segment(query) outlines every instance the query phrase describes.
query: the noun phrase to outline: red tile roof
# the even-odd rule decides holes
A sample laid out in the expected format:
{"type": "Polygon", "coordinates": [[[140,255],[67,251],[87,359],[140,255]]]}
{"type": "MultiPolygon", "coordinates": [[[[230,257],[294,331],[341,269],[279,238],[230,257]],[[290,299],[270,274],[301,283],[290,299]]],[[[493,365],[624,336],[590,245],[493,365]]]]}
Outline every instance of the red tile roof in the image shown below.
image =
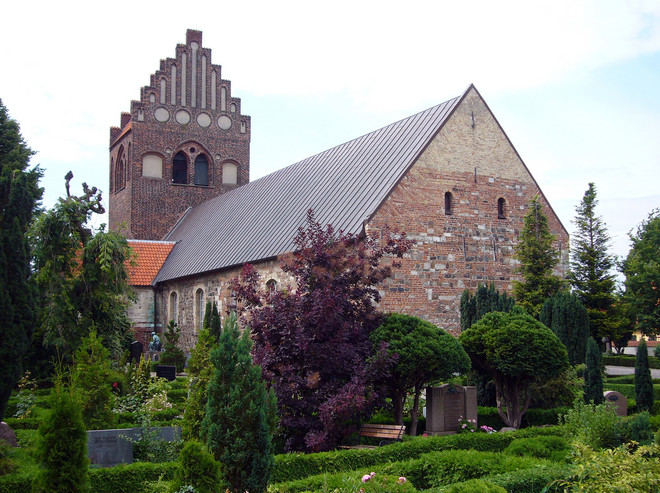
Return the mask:
{"type": "MultiPolygon", "coordinates": [[[[647,347],[655,347],[659,345],[660,341],[652,341],[648,340],[646,341],[647,347]]],[[[640,342],[641,341],[631,341],[633,340],[627,342],[628,347],[638,347],[640,342]]]]}
{"type": "Polygon", "coordinates": [[[135,240],[127,240],[135,255],[131,258],[134,260],[133,265],[128,264],[129,277],[131,285],[136,286],[150,286],[163,265],[175,244],[175,242],[165,241],[157,241],[135,240]]]}

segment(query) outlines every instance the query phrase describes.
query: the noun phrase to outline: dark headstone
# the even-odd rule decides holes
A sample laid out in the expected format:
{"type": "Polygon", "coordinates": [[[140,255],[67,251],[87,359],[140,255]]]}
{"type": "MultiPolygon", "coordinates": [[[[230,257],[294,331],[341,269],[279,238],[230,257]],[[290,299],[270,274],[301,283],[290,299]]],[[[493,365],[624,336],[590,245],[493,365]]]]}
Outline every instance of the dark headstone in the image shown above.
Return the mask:
{"type": "Polygon", "coordinates": [[[160,378],[165,378],[170,381],[175,380],[176,376],[176,366],[162,365],[158,365],[156,368],[156,376],[160,378]]]}
{"type": "Polygon", "coordinates": [[[0,440],[4,440],[9,446],[14,447],[18,447],[16,435],[12,428],[5,422],[0,422],[0,440]]]}
{"type": "Polygon", "coordinates": [[[135,438],[135,428],[127,429],[97,430],[87,431],[88,438],[87,443],[89,459],[92,464],[100,465],[106,467],[112,467],[122,463],[129,464],[133,462],[133,445],[127,438],[135,438]]]}
{"type": "Polygon", "coordinates": [[[140,341],[135,341],[131,343],[130,349],[130,353],[131,361],[137,362],[138,364],[143,354],[143,345],[140,341]]]}

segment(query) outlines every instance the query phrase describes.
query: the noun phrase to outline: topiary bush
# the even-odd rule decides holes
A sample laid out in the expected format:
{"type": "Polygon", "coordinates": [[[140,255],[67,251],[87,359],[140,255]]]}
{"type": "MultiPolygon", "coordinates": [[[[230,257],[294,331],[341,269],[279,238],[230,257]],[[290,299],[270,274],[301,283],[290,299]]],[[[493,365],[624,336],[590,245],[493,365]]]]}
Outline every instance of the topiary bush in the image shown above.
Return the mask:
{"type": "Polygon", "coordinates": [[[506,493],[507,490],[500,486],[495,485],[487,481],[476,479],[471,480],[456,484],[451,486],[445,490],[448,493],[506,493]]]}
{"type": "Polygon", "coordinates": [[[515,439],[502,453],[510,455],[532,457],[547,459],[557,462],[565,459],[570,450],[567,440],[565,438],[556,436],[539,436],[541,437],[515,439]]]}
{"type": "Polygon", "coordinates": [[[178,491],[185,486],[192,486],[199,493],[209,493],[225,490],[226,486],[221,479],[220,472],[220,466],[215,460],[210,452],[200,443],[196,441],[190,441],[185,443],[179,455],[178,463],[179,463],[174,479],[171,484],[170,491],[174,492],[178,491]]]}

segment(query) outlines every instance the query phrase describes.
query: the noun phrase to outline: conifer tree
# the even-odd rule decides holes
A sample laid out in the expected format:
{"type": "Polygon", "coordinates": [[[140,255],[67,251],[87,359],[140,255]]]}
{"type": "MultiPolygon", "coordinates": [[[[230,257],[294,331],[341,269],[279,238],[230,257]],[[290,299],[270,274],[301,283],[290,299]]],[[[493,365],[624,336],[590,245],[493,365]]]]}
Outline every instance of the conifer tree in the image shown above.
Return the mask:
{"type": "Polygon", "coordinates": [[[505,312],[510,312],[516,301],[505,293],[500,293],[492,283],[487,287],[484,285],[479,285],[474,295],[467,289],[463,292],[460,303],[460,320],[461,330],[465,330],[482,318],[485,314],[496,311],[505,312]]]}
{"type": "Polygon", "coordinates": [[[177,324],[173,319],[168,324],[167,332],[165,334],[165,341],[164,350],[161,355],[160,359],[160,363],[164,365],[171,365],[176,366],[176,372],[183,372],[185,364],[185,355],[182,349],[177,346],[180,335],[180,330],[177,324]]]}
{"type": "Polygon", "coordinates": [[[604,401],[603,390],[602,361],[601,352],[595,340],[590,336],[587,343],[585,379],[584,399],[586,403],[600,404],[604,401]]]}
{"type": "Polygon", "coordinates": [[[594,183],[590,183],[580,204],[576,209],[576,216],[574,220],[577,229],[572,238],[570,281],[574,291],[588,311],[592,337],[599,340],[603,337],[614,338],[618,328],[624,322],[613,309],[615,302],[615,279],[612,269],[614,265],[614,257],[608,253],[610,239],[605,225],[601,217],[596,215],[595,209],[598,203],[596,196],[596,188],[594,183]]]}
{"type": "Polygon", "coordinates": [[[22,359],[29,345],[36,319],[36,299],[30,268],[31,255],[27,232],[42,195],[42,189],[37,185],[42,173],[38,168],[28,169],[30,158],[34,153],[25,143],[20,133],[19,125],[9,117],[7,109],[0,100],[0,311],[1,315],[0,320],[0,421],[2,420],[6,406],[13,388],[23,372],[22,359]]]}
{"type": "Polygon", "coordinates": [[[589,318],[586,308],[574,294],[563,291],[547,299],[543,305],[539,317],[540,321],[553,331],[566,347],[569,356],[569,360],[572,365],[584,363],[588,338],[590,334],[589,327],[589,318]]]}
{"type": "Polygon", "coordinates": [[[653,388],[653,383],[649,366],[647,345],[645,340],[641,340],[638,347],[637,351],[635,371],[635,390],[637,411],[652,411],[654,399],[653,388]]]}
{"type": "Polygon", "coordinates": [[[229,483],[232,491],[258,493],[265,492],[273,465],[272,436],[275,427],[276,405],[274,393],[267,390],[261,375],[261,368],[253,363],[251,353],[252,343],[248,329],[240,333],[235,315],[231,314],[226,319],[218,345],[211,353],[214,372],[209,385],[206,412],[202,425],[209,449],[221,466],[222,477],[229,483]]]}
{"type": "Polygon", "coordinates": [[[531,315],[538,317],[542,306],[546,299],[556,293],[561,289],[563,282],[559,277],[553,274],[553,270],[559,260],[557,252],[553,246],[555,236],[550,233],[547,218],[537,196],[528,203],[528,212],[524,218],[524,224],[515,253],[515,258],[521,262],[517,270],[522,276],[523,282],[513,281],[514,288],[513,293],[517,304],[523,306],[531,315]]]}
{"type": "Polygon", "coordinates": [[[33,486],[33,491],[39,493],[79,493],[89,491],[87,447],[87,435],[83,421],[79,398],[73,387],[65,388],[60,374],[55,376],[55,385],[51,393],[50,400],[51,408],[45,419],[40,423],[39,432],[38,456],[41,467],[40,472],[33,486]]]}

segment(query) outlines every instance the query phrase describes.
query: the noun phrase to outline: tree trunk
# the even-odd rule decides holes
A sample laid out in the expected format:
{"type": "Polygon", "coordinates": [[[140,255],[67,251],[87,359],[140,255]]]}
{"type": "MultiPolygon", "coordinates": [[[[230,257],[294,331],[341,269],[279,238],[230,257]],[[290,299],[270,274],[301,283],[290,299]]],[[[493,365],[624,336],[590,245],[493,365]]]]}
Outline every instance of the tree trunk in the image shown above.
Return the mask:
{"type": "Polygon", "coordinates": [[[531,396],[528,391],[529,382],[518,378],[512,379],[507,379],[503,377],[498,377],[495,379],[496,391],[496,397],[498,413],[505,425],[511,427],[518,429],[521,425],[522,419],[527,410],[531,400],[531,396]]]}
{"type": "Polygon", "coordinates": [[[403,424],[403,409],[406,395],[405,391],[404,393],[399,392],[395,392],[392,399],[393,405],[393,411],[395,422],[395,424],[399,425],[403,424]]]}
{"type": "Polygon", "coordinates": [[[422,390],[421,386],[415,385],[415,393],[413,407],[411,411],[411,424],[409,432],[410,436],[416,436],[418,420],[419,402],[421,394],[421,390],[422,390]]]}

